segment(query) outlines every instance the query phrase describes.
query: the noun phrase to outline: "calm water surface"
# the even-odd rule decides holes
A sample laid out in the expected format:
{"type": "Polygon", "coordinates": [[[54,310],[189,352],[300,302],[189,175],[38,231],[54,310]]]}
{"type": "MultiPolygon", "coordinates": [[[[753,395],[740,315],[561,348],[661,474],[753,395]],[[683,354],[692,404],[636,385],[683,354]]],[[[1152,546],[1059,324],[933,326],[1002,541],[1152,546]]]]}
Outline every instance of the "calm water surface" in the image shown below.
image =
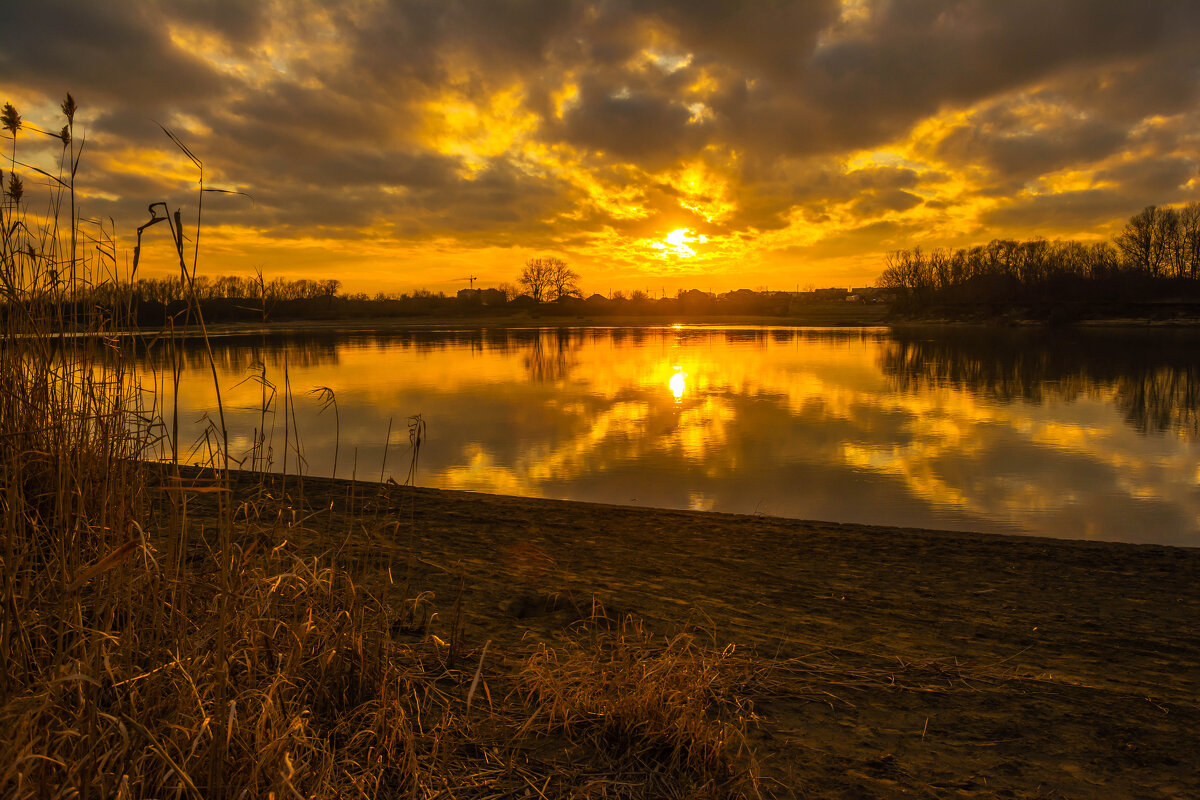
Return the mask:
{"type": "MultiPolygon", "coordinates": [[[[282,391],[285,361],[306,473],[322,475],[336,475],[405,480],[411,460],[407,417],[420,413],[427,426],[416,481],[423,486],[626,504],[764,514],[839,521],[1199,546],[1200,542],[1200,359],[1195,358],[1200,337],[1186,332],[920,331],[670,327],[626,329],[511,329],[227,338],[214,340],[234,455],[247,454],[264,419],[274,468],[283,464],[284,424],[281,394],[263,417],[258,371],[282,391]],[[338,407],[323,410],[316,387],[332,389],[338,407]]],[[[208,367],[198,350],[189,351],[179,397],[182,450],[203,438],[205,418],[216,410],[208,367]]],[[[154,352],[141,365],[162,380],[164,354],[154,352]]]]}

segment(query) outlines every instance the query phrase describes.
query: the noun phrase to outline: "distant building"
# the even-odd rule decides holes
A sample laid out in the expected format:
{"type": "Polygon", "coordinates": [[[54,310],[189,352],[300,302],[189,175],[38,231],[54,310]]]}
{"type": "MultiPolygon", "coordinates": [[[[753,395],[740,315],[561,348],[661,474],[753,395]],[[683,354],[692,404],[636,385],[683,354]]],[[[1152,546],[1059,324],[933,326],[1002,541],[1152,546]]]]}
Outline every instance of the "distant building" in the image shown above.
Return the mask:
{"type": "Polygon", "coordinates": [[[507,300],[505,292],[495,288],[485,288],[477,289],[470,288],[458,290],[457,295],[458,302],[468,305],[479,305],[488,306],[503,305],[507,300]]]}
{"type": "Polygon", "coordinates": [[[852,289],[850,297],[854,297],[858,301],[864,303],[880,303],[889,302],[892,298],[893,293],[889,290],[878,287],[862,287],[852,289]]]}
{"type": "Polygon", "coordinates": [[[487,306],[502,305],[507,302],[507,297],[504,291],[496,288],[487,288],[481,290],[480,298],[483,305],[487,306]]]}

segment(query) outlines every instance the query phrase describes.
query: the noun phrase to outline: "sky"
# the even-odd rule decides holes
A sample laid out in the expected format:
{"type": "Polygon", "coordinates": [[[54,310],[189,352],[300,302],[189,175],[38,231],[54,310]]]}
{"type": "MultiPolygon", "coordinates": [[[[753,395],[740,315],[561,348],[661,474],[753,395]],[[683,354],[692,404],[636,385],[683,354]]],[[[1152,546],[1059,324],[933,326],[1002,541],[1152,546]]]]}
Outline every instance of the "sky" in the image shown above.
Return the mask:
{"type": "MultiPolygon", "coordinates": [[[[583,292],[769,289],[871,285],[891,249],[979,244],[995,238],[1107,239],[1142,207],[1200,201],[1200,4],[1190,0],[815,0],[802,2],[525,0],[302,1],[170,0],[91,2],[40,1],[6,5],[0,32],[0,102],[12,102],[28,124],[56,132],[64,122],[57,107],[68,90],[77,101],[76,140],[86,140],[77,181],[82,216],[111,221],[124,257],[150,202],[164,201],[195,221],[199,174],[158,127],[169,128],[203,162],[205,186],[246,193],[204,195],[200,271],[208,273],[340,279],[348,292],[446,291],[514,280],[527,258],[562,257],[580,273],[583,292]]],[[[61,144],[24,130],[17,140],[17,159],[52,171],[61,144]]],[[[147,233],[145,275],[168,274],[170,243],[161,225],[147,233]]],[[[38,175],[18,167],[32,199],[39,189],[38,175]]]]}

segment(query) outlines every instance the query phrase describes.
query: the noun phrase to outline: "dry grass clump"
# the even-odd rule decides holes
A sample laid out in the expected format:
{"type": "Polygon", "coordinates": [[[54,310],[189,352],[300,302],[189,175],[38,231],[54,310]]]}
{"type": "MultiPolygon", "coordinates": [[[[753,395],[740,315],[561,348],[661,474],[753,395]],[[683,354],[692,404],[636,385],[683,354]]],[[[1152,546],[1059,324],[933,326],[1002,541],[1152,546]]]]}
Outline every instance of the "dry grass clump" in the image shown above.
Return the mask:
{"type": "MultiPolygon", "coordinates": [[[[745,727],[752,714],[737,692],[745,676],[739,662],[686,636],[657,641],[630,619],[616,630],[567,638],[556,648],[541,646],[523,660],[515,679],[488,669],[472,713],[467,704],[478,655],[462,659],[463,669],[450,668],[448,648],[429,632],[414,634],[400,610],[359,589],[345,571],[294,556],[286,543],[269,550],[232,548],[233,570],[185,565],[182,579],[170,576],[173,555],[143,541],[121,562],[87,582],[69,600],[26,621],[24,631],[42,657],[42,670],[24,675],[23,685],[0,705],[0,724],[8,733],[0,747],[0,795],[16,797],[433,797],[449,791],[456,797],[520,796],[531,784],[548,796],[611,797],[754,797],[754,760],[745,747],[745,727]],[[62,649],[54,636],[60,631],[72,646],[62,649]]],[[[238,530],[237,540],[265,541],[272,530],[238,530]]]]}
{"type": "Polygon", "coordinates": [[[637,618],[625,617],[619,624],[565,639],[557,649],[542,645],[529,657],[520,674],[520,690],[533,709],[527,728],[561,736],[602,757],[607,771],[645,780],[643,785],[630,782],[631,796],[757,796],[757,766],[746,741],[747,725],[755,717],[742,689],[754,677],[748,661],[735,657],[732,646],[723,650],[705,646],[701,639],[687,632],[668,639],[655,638],[637,618]]]}
{"type": "Polygon", "coordinates": [[[0,726],[11,733],[0,747],[0,793],[15,797],[85,795],[138,797],[193,796],[216,797],[375,797],[387,792],[416,791],[438,769],[430,763],[432,749],[444,736],[439,726],[456,724],[452,708],[461,703],[432,643],[405,644],[392,639],[392,611],[357,589],[344,572],[288,555],[286,546],[248,560],[233,572],[227,588],[219,571],[189,572],[182,580],[166,577],[152,548],[144,545],[139,559],[96,580],[68,606],[76,624],[49,614],[25,628],[46,654],[57,651],[51,630],[66,627],[76,653],[27,678],[19,693],[0,707],[0,726]]]}

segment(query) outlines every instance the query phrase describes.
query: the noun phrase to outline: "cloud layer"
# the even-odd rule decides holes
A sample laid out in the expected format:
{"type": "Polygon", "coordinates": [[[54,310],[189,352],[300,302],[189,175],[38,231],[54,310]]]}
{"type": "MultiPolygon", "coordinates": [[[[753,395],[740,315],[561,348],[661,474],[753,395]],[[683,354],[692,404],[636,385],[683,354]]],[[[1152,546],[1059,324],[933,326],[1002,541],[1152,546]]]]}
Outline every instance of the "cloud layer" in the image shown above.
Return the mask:
{"type": "MultiPolygon", "coordinates": [[[[208,184],[246,191],[253,199],[219,197],[205,205],[215,271],[243,271],[258,263],[279,274],[336,273],[357,289],[438,286],[470,268],[495,281],[508,279],[528,254],[557,253],[580,265],[590,288],[865,283],[878,274],[881,251],[914,245],[958,245],[1000,236],[1105,237],[1145,203],[1180,203],[1200,198],[1200,55],[1200,8],[1191,2],[914,0],[819,0],[795,3],[498,1],[294,3],[209,0],[84,4],[47,1],[12,9],[0,33],[0,90],[33,125],[57,130],[56,104],[68,89],[78,98],[89,144],[82,175],[86,212],[131,231],[154,199],[194,208],[196,178],[154,122],[170,127],[203,160],[208,184]],[[662,243],[682,227],[697,240],[689,255],[662,243]]],[[[51,160],[53,148],[28,136],[17,143],[26,158],[51,160]]]]}

